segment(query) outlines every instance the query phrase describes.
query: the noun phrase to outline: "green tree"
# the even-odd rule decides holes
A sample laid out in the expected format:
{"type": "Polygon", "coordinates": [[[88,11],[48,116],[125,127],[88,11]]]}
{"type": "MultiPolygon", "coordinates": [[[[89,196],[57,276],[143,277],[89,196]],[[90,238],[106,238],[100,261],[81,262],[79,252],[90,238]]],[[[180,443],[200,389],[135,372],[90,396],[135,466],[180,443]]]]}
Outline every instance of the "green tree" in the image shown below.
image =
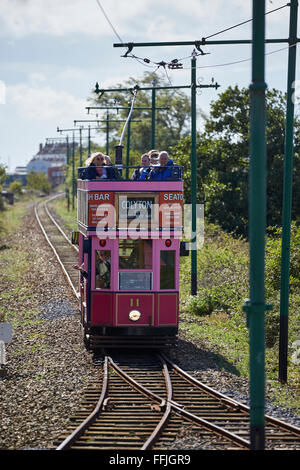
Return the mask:
{"type": "MultiPolygon", "coordinates": [[[[205,212],[209,220],[220,225],[227,231],[247,236],[248,206],[249,135],[249,121],[250,99],[248,89],[240,89],[236,86],[230,87],[213,103],[205,127],[205,131],[197,138],[198,180],[198,186],[199,190],[198,199],[205,202],[205,212]]],[[[283,176],[284,145],[285,131],[285,98],[279,90],[269,90],[266,94],[267,134],[267,225],[281,225],[283,176]]],[[[300,124],[299,120],[295,119],[294,175],[293,184],[293,220],[299,220],[300,195],[298,189],[300,182],[300,147],[299,140],[300,124]]],[[[174,161],[183,163],[186,168],[185,175],[189,176],[190,139],[186,139],[179,142],[173,149],[174,161]]],[[[185,182],[187,194],[186,199],[189,200],[189,185],[185,182]]]]}
{"type": "MultiPolygon", "coordinates": [[[[5,181],[7,177],[5,167],[4,165],[0,164],[0,191],[2,191],[2,186],[5,181]]],[[[3,199],[0,193],[0,211],[4,210],[4,204],[3,199]]]]}
{"type": "Polygon", "coordinates": [[[10,182],[9,191],[15,194],[16,195],[21,195],[22,193],[22,183],[18,181],[13,181],[11,184],[10,182]]]}
{"type": "Polygon", "coordinates": [[[27,175],[27,185],[28,189],[32,190],[39,191],[45,194],[50,194],[51,190],[51,185],[45,173],[40,173],[32,171],[30,171],[27,175]]]}
{"type": "MultiPolygon", "coordinates": [[[[168,108],[156,111],[156,146],[159,150],[168,149],[179,141],[179,139],[188,135],[190,127],[190,101],[186,94],[181,91],[176,89],[168,90],[156,90],[156,107],[168,108]]],[[[152,104],[152,96],[151,91],[147,91],[139,90],[135,102],[132,120],[140,120],[140,122],[132,122],[130,138],[132,154],[137,157],[149,150],[151,146],[151,109],[138,110],[139,107],[146,107],[151,108],[152,104]]],[[[129,107],[131,102],[132,93],[116,92],[114,93],[106,93],[97,99],[90,99],[93,105],[129,107]]],[[[137,85],[140,87],[151,87],[155,79],[157,87],[170,85],[154,73],[145,73],[142,79],[138,80],[131,78],[122,84],[118,84],[115,88],[131,88],[137,85]]],[[[124,122],[120,123],[111,123],[110,128],[110,136],[113,141],[111,141],[110,148],[119,142],[123,128],[124,122]]],[[[120,109],[115,119],[126,120],[129,112],[129,109],[123,110],[120,109]]],[[[126,146],[126,141],[122,143],[126,146]]]]}

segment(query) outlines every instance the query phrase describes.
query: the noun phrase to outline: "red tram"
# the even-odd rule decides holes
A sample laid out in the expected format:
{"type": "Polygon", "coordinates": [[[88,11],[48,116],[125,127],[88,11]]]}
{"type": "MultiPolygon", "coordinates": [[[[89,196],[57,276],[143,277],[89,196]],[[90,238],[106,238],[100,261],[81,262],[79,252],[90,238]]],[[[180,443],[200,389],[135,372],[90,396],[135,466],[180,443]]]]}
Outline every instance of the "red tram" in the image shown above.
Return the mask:
{"type": "Polygon", "coordinates": [[[153,181],[132,181],[129,177],[130,168],[121,166],[116,169],[119,178],[94,180],[85,178],[83,168],[78,170],[77,190],[78,200],[77,218],[79,234],[78,241],[79,248],[78,263],[82,270],[79,275],[79,299],[84,338],[87,347],[94,349],[100,347],[165,347],[174,344],[178,330],[179,300],[179,261],[182,231],[183,184],[180,166],[173,167],[172,175],[167,180],[153,181]]]}

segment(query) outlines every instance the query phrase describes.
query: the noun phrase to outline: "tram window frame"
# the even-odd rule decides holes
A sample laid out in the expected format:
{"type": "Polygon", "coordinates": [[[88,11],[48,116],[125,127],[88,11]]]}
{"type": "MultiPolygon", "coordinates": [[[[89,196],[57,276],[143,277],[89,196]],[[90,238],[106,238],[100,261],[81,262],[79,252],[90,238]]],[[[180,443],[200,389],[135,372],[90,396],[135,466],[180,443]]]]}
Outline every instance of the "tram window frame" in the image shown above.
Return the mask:
{"type": "Polygon", "coordinates": [[[175,290],[176,288],[176,250],[160,250],[160,290],[175,290]],[[162,256],[163,253],[168,255],[168,258],[169,258],[171,254],[173,257],[172,263],[169,267],[174,269],[170,269],[168,274],[166,270],[167,277],[164,275],[162,275],[162,267],[168,267],[168,259],[167,260],[162,260],[162,256]],[[172,281],[171,285],[167,283],[172,279],[172,281]],[[162,261],[165,263],[165,266],[162,266],[162,261]],[[170,273],[172,273],[172,275],[170,278],[170,273]]]}
{"type": "MultiPolygon", "coordinates": [[[[112,279],[111,266],[111,251],[110,249],[102,250],[96,249],[95,252],[94,274],[95,290],[111,290],[112,279]],[[108,254],[109,258],[108,263],[109,261],[109,279],[97,279],[97,275],[101,275],[97,273],[97,263],[99,263],[99,258],[96,257],[100,257],[100,253],[102,253],[106,255],[108,254]],[[99,285],[100,281],[108,282],[108,286],[103,285],[103,286],[99,285]]],[[[105,272],[102,276],[102,277],[106,274],[105,272]]]]}
{"type": "Polygon", "coordinates": [[[119,271],[153,271],[153,244],[151,239],[135,239],[137,240],[129,239],[123,239],[119,241],[118,259],[119,267],[119,271]],[[137,245],[138,255],[137,264],[133,264],[134,260],[134,256],[133,256],[135,245],[137,245]],[[151,256],[148,252],[148,260],[145,259],[145,250],[146,242],[151,249],[151,256]],[[121,255],[121,250],[125,251],[131,249],[130,245],[133,245],[131,253],[121,255]],[[128,261],[132,256],[132,262],[128,263],[128,261]],[[143,248],[141,251],[141,243],[143,243],[143,248]],[[141,263],[141,257],[143,258],[141,263]],[[122,261],[122,265],[121,265],[120,261],[122,261]],[[126,248],[126,244],[128,245],[126,248]]]}

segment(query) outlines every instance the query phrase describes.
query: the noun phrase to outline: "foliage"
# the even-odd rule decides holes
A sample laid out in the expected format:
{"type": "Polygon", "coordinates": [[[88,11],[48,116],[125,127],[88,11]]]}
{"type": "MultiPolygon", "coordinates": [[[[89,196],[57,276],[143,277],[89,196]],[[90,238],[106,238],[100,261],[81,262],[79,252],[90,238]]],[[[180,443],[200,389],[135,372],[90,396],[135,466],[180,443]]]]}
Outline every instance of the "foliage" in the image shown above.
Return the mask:
{"type": "MultiPolygon", "coordinates": [[[[7,175],[6,176],[5,166],[1,164],[0,165],[0,192],[2,189],[2,185],[6,179],[7,175]]],[[[4,209],[4,204],[3,199],[0,193],[0,211],[3,211],[4,209]]],[[[0,230],[2,229],[1,220],[0,222],[0,230]]]]}
{"type": "Polygon", "coordinates": [[[39,173],[32,171],[30,171],[27,175],[27,185],[28,189],[32,190],[39,191],[45,194],[50,194],[51,190],[51,185],[45,173],[39,173]]]}
{"type": "MultiPolygon", "coordinates": [[[[269,292],[280,289],[281,267],[281,250],[282,242],[281,244],[282,228],[272,228],[272,236],[269,236],[267,241],[266,248],[267,253],[266,258],[266,286],[269,292]]],[[[289,280],[290,290],[296,292],[300,287],[300,229],[296,225],[294,221],[291,226],[290,260],[290,278],[289,280]]]]}
{"type": "MultiPolygon", "coordinates": [[[[249,120],[250,98],[248,89],[240,89],[236,86],[229,88],[219,96],[217,100],[211,104],[211,111],[206,121],[205,130],[197,139],[197,158],[198,202],[205,202],[205,212],[210,222],[219,224],[226,231],[247,237],[248,211],[249,134],[249,120]]],[[[270,90],[266,92],[267,154],[267,225],[281,225],[281,216],[283,185],[283,168],[285,128],[285,98],[280,91],[270,90]]],[[[184,166],[186,203],[190,201],[190,157],[191,139],[188,137],[179,141],[171,150],[171,154],[175,162],[184,166]]],[[[293,206],[292,219],[299,221],[300,194],[297,189],[300,184],[300,120],[295,118],[294,174],[293,185],[293,206]]]]}
{"type": "Polygon", "coordinates": [[[21,195],[22,193],[22,183],[18,181],[14,181],[10,184],[9,189],[9,191],[14,193],[16,195],[21,195]]]}
{"type": "Polygon", "coordinates": [[[4,167],[1,163],[0,166],[0,189],[2,185],[3,184],[7,177],[6,173],[5,166],[4,167]]]}
{"type": "MultiPolygon", "coordinates": [[[[156,91],[156,148],[162,150],[166,150],[177,143],[180,139],[189,133],[190,113],[190,106],[189,99],[185,93],[176,89],[162,89],[156,91]]],[[[150,91],[146,90],[139,90],[135,101],[131,124],[130,125],[130,144],[131,152],[134,157],[142,154],[151,149],[151,140],[152,96],[150,91]],[[139,108],[149,108],[147,109],[137,109],[139,108]]],[[[110,123],[110,139],[115,139],[115,143],[119,143],[125,120],[127,119],[132,97],[132,93],[117,92],[112,93],[105,93],[96,100],[91,98],[93,105],[110,106],[121,106],[116,119],[123,120],[120,124],[116,123],[110,123]],[[121,109],[121,107],[127,107],[127,109],[121,109]]],[[[137,85],[141,88],[150,87],[155,83],[157,87],[164,87],[170,85],[154,73],[145,73],[142,79],[138,80],[131,78],[124,83],[118,84],[115,88],[132,88],[137,85]]],[[[135,158],[132,158],[130,164],[135,164],[135,158]]],[[[125,134],[125,139],[127,139],[127,130],[125,134]]]]}

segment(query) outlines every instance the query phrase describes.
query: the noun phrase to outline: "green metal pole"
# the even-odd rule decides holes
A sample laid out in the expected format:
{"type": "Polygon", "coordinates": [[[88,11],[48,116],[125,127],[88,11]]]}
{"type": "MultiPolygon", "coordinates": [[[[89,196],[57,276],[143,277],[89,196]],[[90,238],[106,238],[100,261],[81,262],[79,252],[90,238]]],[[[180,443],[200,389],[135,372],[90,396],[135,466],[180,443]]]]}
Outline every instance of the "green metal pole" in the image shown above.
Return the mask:
{"type": "Polygon", "coordinates": [[[264,78],[265,69],[264,54],[265,47],[264,43],[265,37],[265,0],[253,0],[253,20],[252,33],[253,37],[252,50],[252,82],[250,86],[250,169],[249,192],[249,228],[250,250],[250,300],[244,308],[248,314],[248,321],[250,341],[250,441],[252,450],[263,450],[265,443],[265,422],[264,418],[265,398],[265,346],[264,313],[266,308],[265,301],[265,266],[264,262],[265,254],[266,201],[266,130],[265,107],[265,96],[266,84],[264,78]]]}
{"type": "Polygon", "coordinates": [[[81,127],[79,131],[80,133],[80,167],[82,167],[82,162],[83,164],[82,159],[82,130],[81,127]]]}
{"type": "Polygon", "coordinates": [[[92,155],[91,154],[91,144],[90,129],[90,124],[88,127],[88,156],[92,155]]]}
{"type": "MultiPolygon", "coordinates": [[[[233,44],[231,45],[244,44],[251,44],[252,40],[251,39],[239,40],[206,40],[204,37],[202,40],[182,41],[153,42],[128,43],[114,43],[113,46],[118,48],[123,47],[145,47],[168,46],[166,47],[175,46],[198,46],[211,45],[228,45],[233,44]]],[[[275,38],[273,39],[265,39],[265,42],[271,44],[281,43],[288,42],[286,38],[275,38]]]]}
{"type": "Polygon", "coordinates": [[[192,216],[192,237],[191,242],[192,246],[191,255],[191,295],[197,295],[197,259],[196,236],[197,225],[196,216],[197,192],[197,167],[196,144],[196,58],[194,55],[191,60],[191,194],[192,216]]]}
{"type": "Polygon", "coordinates": [[[296,45],[297,27],[298,5],[298,0],[291,0],[290,5],[289,42],[288,67],[287,90],[286,124],[285,143],[284,176],[283,191],[282,233],[281,272],[280,322],[279,361],[279,380],[285,384],[287,381],[287,364],[288,342],[288,326],[289,304],[289,281],[290,259],[291,218],[292,200],[293,164],[293,150],[294,118],[293,85],[295,80],[296,58],[296,45]]]}
{"type": "Polygon", "coordinates": [[[107,110],[106,121],[106,155],[109,155],[109,114],[107,110]]]}
{"type": "Polygon", "coordinates": [[[75,136],[73,131],[72,153],[72,208],[74,211],[75,205],[75,136]]]}
{"type": "Polygon", "coordinates": [[[156,89],[155,89],[157,81],[154,79],[152,83],[153,86],[152,91],[152,121],[151,140],[151,149],[154,149],[155,147],[155,135],[156,131],[155,127],[156,121],[156,89]]]}
{"type": "MultiPolygon", "coordinates": [[[[69,191],[67,183],[67,180],[66,183],[66,190],[67,206],[68,212],[70,209],[70,202],[69,191]]],[[[69,164],[69,156],[70,158],[69,149],[69,138],[67,135],[66,139],[67,143],[67,170],[68,172],[69,164]]]]}

